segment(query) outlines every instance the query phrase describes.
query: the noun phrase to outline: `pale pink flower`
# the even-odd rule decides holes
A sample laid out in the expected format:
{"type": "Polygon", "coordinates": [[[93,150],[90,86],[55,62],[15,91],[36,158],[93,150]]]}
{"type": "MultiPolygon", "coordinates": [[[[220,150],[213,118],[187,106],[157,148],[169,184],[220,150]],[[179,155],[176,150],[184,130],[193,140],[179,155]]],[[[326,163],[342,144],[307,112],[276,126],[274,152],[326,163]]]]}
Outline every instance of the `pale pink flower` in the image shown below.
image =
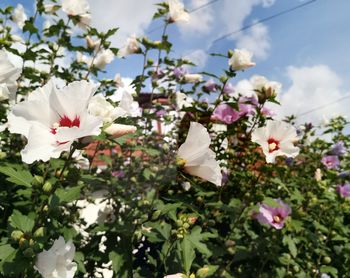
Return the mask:
{"type": "Polygon", "coordinates": [[[15,95],[17,88],[17,80],[21,74],[21,69],[16,67],[11,62],[9,59],[7,52],[3,50],[0,50],[0,90],[1,100],[11,99],[11,100],[15,99],[15,95]]]}
{"type": "Polygon", "coordinates": [[[265,154],[267,163],[274,163],[277,156],[285,156],[295,158],[299,153],[299,148],[294,146],[294,142],[298,140],[296,129],[291,125],[287,123],[280,121],[267,121],[266,127],[257,128],[252,134],[252,141],[259,144],[262,148],[264,154],[265,154]]]}
{"type": "Polygon", "coordinates": [[[340,164],[340,162],[338,156],[334,155],[325,155],[321,160],[322,164],[328,169],[337,169],[340,164]]]}
{"type": "Polygon", "coordinates": [[[92,97],[98,86],[92,83],[85,81],[77,81],[73,82],[61,89],[57,89],[54,83],[51,81],[43,87],[38,89],[29,95],[28,100],[15,105],[9,114],[8,118],[9,128],[10,132],[24,135],[27,139],[27,144],[21,153],[23,162],[30,164],[37,160],[47,161],[51,158],[58,158],[63,151],[68,151],[75,140],[82,138],[100,134],[100,130],[103,120],[88,113],[88,105],[92,97]]]}
{"type": "Polygon", "coordinates": [[[217,106],[213,112],[212,117],[210,117],[214,120],[217,120],[222,122],[226,124],[232,124],[232,123],[237,121],[240,117],[240,113],[227,104],[221,104],[217,106]]]}

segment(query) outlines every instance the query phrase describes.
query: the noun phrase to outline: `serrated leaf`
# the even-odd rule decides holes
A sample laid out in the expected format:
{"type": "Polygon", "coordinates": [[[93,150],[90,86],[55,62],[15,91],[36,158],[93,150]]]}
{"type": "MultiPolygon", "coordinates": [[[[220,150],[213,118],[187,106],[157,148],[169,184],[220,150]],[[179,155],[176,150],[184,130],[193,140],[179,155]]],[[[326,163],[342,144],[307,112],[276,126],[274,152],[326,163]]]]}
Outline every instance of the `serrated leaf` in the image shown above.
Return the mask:
{"type": "Polygon", "coordinates": [[[25,170],[16,170],[13,168],[6,166],[1,166],[0,168],[0,172],[8,176],[7,180],[15,184],[24,186],[29,187],[33,186],[31,184],[33,177],[29,171],[25,170]]]}
{"type": "Polygon", "coordinates": [[[20,212],[18,210],[14,210],[12,215],[9,218],[9,224],[15,229],[22,230],[20,231],[27,232],[32,232],[32,230],[34,226],[35,223],[33,219],[29,218],[29,217],[24,215],[20,212]]]}
{"type": "Polygon", "coordinates": [[[194,248],[190,240],[189,240],[187,235],[185,235],[181,242],[178,246],[178,250],[180,250],[181,254],[181,258],[184,270],[185,270],[186,274],[188,274],[190,273],[191,265],[195,258],[195,253],[194,248]]]}
{"type": "Polygon", "coordinates": [[[54,196],[58,197],[59,203],[68,203],[78,199],[80,196],[82,186],[81,185],[73,187],[61,189],[61,188],[56,190],[54,196]]]}

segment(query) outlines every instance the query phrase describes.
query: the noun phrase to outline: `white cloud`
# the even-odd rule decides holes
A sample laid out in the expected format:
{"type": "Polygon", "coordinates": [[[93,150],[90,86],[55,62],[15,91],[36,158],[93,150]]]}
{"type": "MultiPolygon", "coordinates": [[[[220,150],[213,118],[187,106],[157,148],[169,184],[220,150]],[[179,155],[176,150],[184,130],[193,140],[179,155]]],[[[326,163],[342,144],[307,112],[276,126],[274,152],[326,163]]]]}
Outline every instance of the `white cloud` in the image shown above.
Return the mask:
{"type": "Polygon", "coordinates": [[[130,35],[134,34],[139,35],[143,34],[149,25],[156,10],[156,6],[154,4],[160,2],[156,0],[141,1],[139,0],[117,0],[119,1],[111,0],[88,0],[92,17],[92,26],[101,31],[106,31],[112,28],[118,27],[120,28],[117,33],[113,37],[112,41],[116,46],[120,47],[130,35]]]}
{"type": "Polygon", "coordinates": [[[242,33],[237,36],[237,40],[236,44],[237,48],[244,48],[248,50],[253,53],[255,58],[262,59],[263,59],[267,58],[269,49],[270,49],[270,40],[268,32],[268,29],[266,25],[260,23],[254,26],[245,33],[242,33]]]}
{"type": "Polygon", "coordinates": [[[320,124],[325,116],[329,118],[340,115],[344,116],[349,115],[349,99],[345,101],[340,101],[333,104],[329,104],[349,94],[350,92],[345,92],[341,90],[342,80],[335,72],[325,65],[317,65],[310,67],[302,67],[298,68],[293,66],[287,67],[287,74],[292,82],[291,86],[280,96],[281,107],[278,108],[278,114],[285,116],[293,114],[298,115],[319,107],[325,106],[326,108],[318,109],[303,116],[298,117],[298,123],[311,122],[315,124],[320,124]]]}
{"type": "MultiPolygon", "coordinates": [[[[189,22],[178,23],[181,31],[182,35],[186,37],[196,35],[202,35],[211,31],[213,27],[214,15],[214,10],[208,7],[199,9],[194,12],[190,14],[190,18],[189,22]]],[[[208,4],[209,0],[191,0],[189,7],[191,8],[185,7],[189,10],[193,10],[198,8],[206,4],[208,4]]]]}
{"type": "Polygon", "coordinates": [[[200,69],[204,67],[207,61],[208,57],[207,53],[203,50],[201,49],[197,49],[189,52],[190,53],[186,55],[185,53],[184,58],[187,59],[195,64],[200,69]]]}

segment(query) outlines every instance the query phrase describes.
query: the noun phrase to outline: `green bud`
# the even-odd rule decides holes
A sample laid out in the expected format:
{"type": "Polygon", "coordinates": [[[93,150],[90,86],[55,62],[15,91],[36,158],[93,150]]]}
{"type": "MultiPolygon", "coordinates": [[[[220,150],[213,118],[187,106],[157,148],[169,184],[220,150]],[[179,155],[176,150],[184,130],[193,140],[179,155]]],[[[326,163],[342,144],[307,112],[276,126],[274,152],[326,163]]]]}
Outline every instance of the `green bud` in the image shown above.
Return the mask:
{"type": "Polygon", "coordinates": [[[159,210],[155,210],[157,211],[153,212],[152,216],[152,220],[154,220],[158,219],[159,215],[160,217],[161,211],[159,210]]]}
{"type": "Polygon", "coordinates": [[[329,256],[327,256],[323,258],[323,263],[327,264],[331,263],[332,260],[331,259],[329,256]]]}
{"type": "Polygon", "coordinates": [[[226,76],[221,76],[220,79],[221,82],[224,83],[228,81],[228,77],[226,76]]]}
{"type": "Polygon", "coordinates": [[[184,226],[183,225],[183,221],[181,220],[176,220],[176,223],[178,227],[184,226]]]}
{"type": "Polygon", "coordinates": [[[28,258],[30,258],[34,256],[34,252],[32,248],[28,248],[23,251],[23,255],[28,258]]]}
{"type": "Polygon", "coordinates": [[[199,269],[198,270],[196,274],[199,278],[204,278],[208,277],[209,269],[209,267],[205,267],[207,266],[203,267],[199,269]]]}
{"type": "Polygon", "coordinates": [[[231,58],[232,57],[234,53],[233,50],[229,49],[231,50],[228,50],[228,57],[231,58]]]}
{"type": "Polygon", "coordinates": [[[37,185],[38,186],[43,184],[44,182],[44,180],[42,176],[35,175],[33,181],[33,185],[37,185]]]}
{"type": "Polygon", "coordinates": [[[51,182],[47,181],[46,181],[43,186],[43,188],[42,186],[43,191],[48,193],[52,190],[52,186],[51,182]]]}
{"type": "Polygon", "coordinates": [[[22,238],[21,237],[19,241],[19,245],[22,249],[23,248],[29,247],[29,242],[23,237],[22,238]]]}
{"type": "Polygon", "coordinates": [[[34,237],[43,237],[45,233],[45,231],[44,227],[39,227],[34,233],[34,237]]]}
{"type": "Polygon", "coordinates": [[[184,223],[183,226],[183,228],[187,229],[191,226],[187,223],[184,223]]]}
{"type": "Polygon", "coordinates": [[[15,241],[18,241],[23,237],[24,233],[22,231],[18,230],[14,230],[11,234],[11,238],[15,241]]]}
{"type": "Polygon", "coordinates": [[[295,265],[294,267],[293,265],[293,271],[296,273],[298,273],[300,270],[299,266],[295,265]]]}

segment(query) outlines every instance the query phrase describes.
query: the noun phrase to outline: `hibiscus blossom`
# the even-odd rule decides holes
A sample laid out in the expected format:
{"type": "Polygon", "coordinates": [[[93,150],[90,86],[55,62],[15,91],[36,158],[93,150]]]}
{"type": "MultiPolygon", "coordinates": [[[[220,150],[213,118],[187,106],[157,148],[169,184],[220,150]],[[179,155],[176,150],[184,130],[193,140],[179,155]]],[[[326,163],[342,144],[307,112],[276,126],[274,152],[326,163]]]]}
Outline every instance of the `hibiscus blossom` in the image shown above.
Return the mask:
{"type": "Polygon", "coordinates": [[[269,225],[275,228],[276,229],[282,229],[284,225],[286,218],[290,215],[291,211],[291,208],[280,200],[276,198],[275,202],[280,206],[275,207],[271,207],[271,206],[265,204],[261,204],[259,207],[259,212],[254,216],[260,223],[269,225]]]}
{"type": "Polygon", "coordinates": [[[178,156],[180,160],[184,162],[184,168],[186,172],[192,175],[197,176],[203,179],[213,183],[218,186],[221,186],[222,177],[221,170],[219,164],[215,159],[215,153],[209,148],[211,141],[210,137],[208,132],[203,125],[195,122],[191,122],[189,131],[186,140],[180,147],[178,151],[178,156]]]}
{"type": "Polygon", "coordinates": [[[188,22],[190,18],[189,14],[185,11],[183,3],[182,3],[178,0],[168,0],[169,12],[169,22],[177,22],[181,21],[188,22]]]}
{"type": "Polygon", "coordinates": [[[258,128],[252,133],[252,141],[260,145],[266,157],[266,163],[274,163],[277,156],[285,156],[293,158],[299,154],[299,148],[294,146],[294,142],[298,140],[296,129],[291,125],[287,123],[280,121],[267,121],[267,126],[258,128]]]}
{"type": "Polygon", "coordinates": [[[65,243],[63,237],[59,237],[54,243],[52,247],[48,250],[45,250],[38,254],[36,263],[34,268],[45,278],[56,277],[60,277],[73,278],[75,273],[77,269],[77,264],[73,260],[75,252],[75,247],[71,240],[65,243]]]}
{"type": "Polygon", "coordinates": [[[21,153],[23,162],[30,164],[37,160],[47,161],[51,158],[58,158],[63,151],[68,151],[74,141],[87,136],[99,135],[103,120],[90,114],[87,109],[91,98],[97,88],[95,84],[85,81],[76,81],[61,89],[57,89],[52,81],[30,94],[27,101],[22,102],[14,106],[8,117],[9,128],[10,132],[24,135],[28,140],[27,144],[21,153]]]}
{"type": "Polygon", "coordinates": [[[0,100],[4,100],[10,98],[10,99],[14,99],[15,97],[15,93],[17,89],[17,83],[16,81],[19,77],[21,73],[21,69],[20,68],[16,68],[10,61],[7,54],[4,50],[0,50],[0,90],[1,94],[0,100]]]}

